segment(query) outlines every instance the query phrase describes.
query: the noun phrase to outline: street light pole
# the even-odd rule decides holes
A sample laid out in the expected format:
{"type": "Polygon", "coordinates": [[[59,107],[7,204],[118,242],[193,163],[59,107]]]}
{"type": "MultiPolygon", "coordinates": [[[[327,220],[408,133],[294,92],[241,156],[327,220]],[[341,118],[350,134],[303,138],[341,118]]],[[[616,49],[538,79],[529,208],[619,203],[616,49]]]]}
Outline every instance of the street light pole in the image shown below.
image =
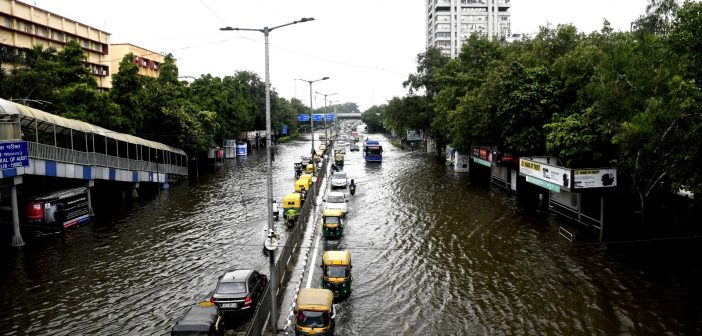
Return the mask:
{"type": "Polygon", "coordinates": [[[327,125],[326,121],[328,112],[327,105],[327,97],[330,96],[338,94],[339,93],[323,94],[325,93],[316,92],[316,93],[324,96],[325,102],[325,114],[323,119],[324,121],[325,141],[327,141],[329,140],[327,134],[327,125]]]}
{"type": "Polygon", "coordinates": [[[278,244],[273,221],[272,168],[271,161],[272,145],[271,140],[272,134],[271,125],[269,59],[269,33],[276,29],[295,24],[314,20],[314,18],[302,18],[299,20],[284,24],[270,28],[267,26],[261,29],[224,27],[219,29],[222,31],[256,31],[264,34],[265,46],[265,96],[266,130],[267,194],[267,214],[268,234],[264,246],[269,252],[270,281],[269,281],[271,293],[270,328],[272,333],[277,334],[278,330],[277,323],[277,295],[279,282],[275,262],[275,251],[278,244]]]}
{"type": "MultiPolygon", "coordinates": [[[[315,82],[329,79],[329,77],[324,77],[319,79],[314,80],[296,79],[298,80],[306,82],[309,84],[310,102],[310,115],[311,139],[312,137],[311,146],[311,150],[312,160],[314,160],[314,152],[315,154],[314,145],[314,131],[313,126],[314,128],[313,117],[313,105],[312,88],[312,84],[315,82]]],[[[314,168],[316,171],[316,165],[315,163],[314,168]]]]}

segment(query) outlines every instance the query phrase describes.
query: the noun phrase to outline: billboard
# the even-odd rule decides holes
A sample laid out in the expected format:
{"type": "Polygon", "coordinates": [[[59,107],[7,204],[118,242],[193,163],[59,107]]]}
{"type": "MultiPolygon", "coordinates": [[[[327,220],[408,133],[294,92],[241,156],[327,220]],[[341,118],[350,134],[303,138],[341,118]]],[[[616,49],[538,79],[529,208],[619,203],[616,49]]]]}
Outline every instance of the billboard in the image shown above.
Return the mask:
{"type": "Polygon", "coordinates": [[[616,169],[612,168],[602,168],[600,169],[578,169],[574,170],[574,188],[577,189],[595,188],[608,187],[617,187],[616,169]]]}
{"type": "Polygon", "coordinates": [[[571,173],[570,169],[546,164],[525,159],[520,159],[519,173],[524,175],[548,182],[568,189],[572,187],[571,173]]]}
{"type": "Polygon", "coordinates": [[[419,131],[413,130],[407,130],[406,134],[407,133],[406,137],[407,141],[421,141],[424,139],[424,135],[422,131],[420,129],[419,131]]]}

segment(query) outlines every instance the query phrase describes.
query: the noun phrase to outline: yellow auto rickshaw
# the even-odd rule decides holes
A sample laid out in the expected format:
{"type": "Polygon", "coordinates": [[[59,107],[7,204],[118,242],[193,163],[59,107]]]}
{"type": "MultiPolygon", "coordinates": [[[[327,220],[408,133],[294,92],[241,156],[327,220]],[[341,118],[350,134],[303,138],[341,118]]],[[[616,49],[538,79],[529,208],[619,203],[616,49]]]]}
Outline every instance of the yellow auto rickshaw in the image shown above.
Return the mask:
{"type": "Polygon", "coordinates": [[[295,310],[295,335],[333,335],[335,326],[335,309],[333,305],[333,292],[327,289],[311,288],[301,288],[298,293],[295,310]]]}
{"type": "Polygon", "coordinates": [[[311,174],[314,173],[314,166],[316,166],[312,163],[310,163],[305,166],[305,171],[307,174],[311,174]]]}
{"type": "Polygon", "coordinates": [[[344,215],[343,211],[340,209],[323,209],[322,219],[323,235],[326,239],[334,239],[342,237],[344,226],[343,219],[344,215]]]}
{"type": "Polygon", "coordinates": [[[301,192],[301,187],[304,187],[305,190],[309,192],[311,190],[313,182],[312,181],[312,175],[310,174],[304,174],[300,176],[300,178],[296,181],[295,186],[295,191],[300,192],[301,192]]]}
{"type": "Polygon", "coordinates": [[[344,154],[337,153],[334,157],[334,164],[339,167],[343,167],[344,163],[344,154]]]}
{"type": "Polygon", "coordinates": [[[323,253],[322,274],[322,287],[331,290],[334,294],[334,298],[344,298],[351,294],[352,278],[351,271],[352,267],[351,262],[351,254],[347,251],[327,251],[323,253]]]}
{"type": "Polygon", "coordinates": [[[302,205],[302,199],[300,193],[294,192],[296,193],[291,193],[284,196],[283,205],[283,216],[288,227],[294,226],[297,221],[302,205]]]}

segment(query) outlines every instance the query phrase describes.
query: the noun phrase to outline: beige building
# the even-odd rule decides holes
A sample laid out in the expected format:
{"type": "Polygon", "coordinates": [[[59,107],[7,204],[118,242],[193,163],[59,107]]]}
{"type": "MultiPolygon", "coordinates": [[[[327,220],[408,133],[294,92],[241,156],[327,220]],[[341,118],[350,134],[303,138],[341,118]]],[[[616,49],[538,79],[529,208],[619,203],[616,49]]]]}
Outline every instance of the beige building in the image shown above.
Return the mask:
{"type": "Polygon", "coordinates": [[[164,61],[165,55],[155,52],[130,44],[110,44],[110,66],[114,73],[119,72],[119,65],[125,55],[131,53],[134,55],[132,61],[138,68],[138,74],[144,76],[157,78],[159,75],[161,65],[164,61]]]}
{"type": "Polygon", "coordinates": [[[0,0],[0,47],[17,54],[21,54],[36,45],[41,45],[45,48],[52,47],[60,51],[68,41],[77,41],[83,48],[87,56],[87,65],[100,88],[111,88],[109,62],[110,58],[109,46],[110,34],[100,30],[22,2],[13,0],[0,0]]]}

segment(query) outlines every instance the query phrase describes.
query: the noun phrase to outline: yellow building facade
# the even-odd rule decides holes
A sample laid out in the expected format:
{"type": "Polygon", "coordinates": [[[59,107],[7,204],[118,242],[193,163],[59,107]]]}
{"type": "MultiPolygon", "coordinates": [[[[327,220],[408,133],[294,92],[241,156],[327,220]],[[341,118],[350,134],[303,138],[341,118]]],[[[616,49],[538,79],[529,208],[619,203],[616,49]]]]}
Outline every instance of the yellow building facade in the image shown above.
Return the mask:
{"type": "Polygon", "coordinates": [[[76,40],[83,48],[87,56],[86,64],[100,88],[106,89],[111,87],[110,76],[110,34],[106,32],[22,2],[13,0],[0,0],[0,47],[8,51],[20,54],[36,45],[41,45],[45,48],[51,47],[57,50],[62,50],[67,42],[76,40]]]}
{"type": "Polygon", "coordinates": [[[133,54],[132,61],[138,68],[138,74],[144,76],[157,78],[160,72],[160,67],[163,63],[165,59],[165,55],[142,48],[128,43],[122,44],[110,44],[110,57],[111,61],[110,66],[114,73],[118,72],[120,63],[125,55],[131,53],[133,54]]]}

